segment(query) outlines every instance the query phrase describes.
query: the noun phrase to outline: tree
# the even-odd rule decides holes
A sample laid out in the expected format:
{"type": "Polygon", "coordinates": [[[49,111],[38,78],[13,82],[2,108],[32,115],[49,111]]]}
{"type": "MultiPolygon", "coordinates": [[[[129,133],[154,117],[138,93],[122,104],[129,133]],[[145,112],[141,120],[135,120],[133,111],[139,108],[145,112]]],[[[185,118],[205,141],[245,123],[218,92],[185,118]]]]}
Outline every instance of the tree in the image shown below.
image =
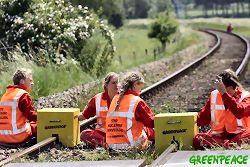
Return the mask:
{"type": "Polygon", "coordinates": [[[103,18],[108,20],[109,24],[111,24],[115,26],[117,28],[121,27],[123,24],[124,15],[123,0],[117,0],[113,1],[109,0],[71,0],[71,2],[75,5],[79,5],[86,6],[93,10],[97,13],[99,13],[99,17],[103,18]]]}
{"type": "Polygon", "coordinates": [[[155,21],[151,24],[149,34],[148,32],[148,37],[152,38],[156,38],[161,42],[163,51],[164,51],[166,47],[166,43],[170,41],[170,36],[176,32],[178,26],[176,20],[172,17],[170,15],[169,11],[165,11],[167,12],[161,13],[158,15],[156,17],[155,21]]]}
{"type": "Polygon", "coordinates": [[[166,10],[170,10],[172,7],[172,5],[171,0],[150,0],[150,9],[148,13],[149,17],[154,18],[158,13],[166,11],[166,10]]]}
{"type": "Polygon", "coordinates": [[[150,3],[149,1],[151,0],[124,0],[123,4],[125,11],[127,19],[128,18],[147,18],[148,16],[148,12],[150,8],[150,3]]]}

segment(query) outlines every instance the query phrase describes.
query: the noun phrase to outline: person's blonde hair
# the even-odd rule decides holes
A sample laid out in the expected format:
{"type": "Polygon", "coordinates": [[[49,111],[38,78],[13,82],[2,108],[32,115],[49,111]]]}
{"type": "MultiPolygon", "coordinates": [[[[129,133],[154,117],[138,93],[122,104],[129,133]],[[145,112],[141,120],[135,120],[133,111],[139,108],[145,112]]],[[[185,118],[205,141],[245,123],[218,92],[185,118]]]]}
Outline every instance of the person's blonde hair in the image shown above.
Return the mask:
{"type": "Polygon", "coordinates": [[[19,85],[20,84],[20,80],[22,79],[26,79],[28,75],[32,74],[32,70],[31,69],[21,68],[22,69],[17,69],[13,76],[13,81],[14,85],[19,85]]]}
{"type": "Polygon", "coordinates": [[[113,72],[109,72],[104,79],[103,86],[103,88],[106,92],[107,90],[106,85],[107,87],[107,85],[113,77],[117,77],[118,79],[119,75],[117,73],[113,72]]]}
{"type": "Polygon", "coordinates": [[[117,110],[120,104],[120,100],[121,100],[124,94],[127,90],[131,90],[133,89],[133,85],[135,82],[144,83],[144,80],[142,74],[138,72],[128,72],[124,77],[121,84],[120,92],[119,97],[117,101],[116,108],[115,106],[115,111],[117,110]]]}

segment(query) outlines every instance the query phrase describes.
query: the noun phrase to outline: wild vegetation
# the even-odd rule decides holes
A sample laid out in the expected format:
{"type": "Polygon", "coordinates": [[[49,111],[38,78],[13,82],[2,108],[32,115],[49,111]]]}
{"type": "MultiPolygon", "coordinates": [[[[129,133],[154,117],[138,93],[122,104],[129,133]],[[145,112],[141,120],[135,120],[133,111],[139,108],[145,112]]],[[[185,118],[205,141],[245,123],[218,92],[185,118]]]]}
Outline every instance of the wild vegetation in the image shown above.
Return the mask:
{"type": "MultiPolygon", "coordinates": [[[[39,97],[49,95],[97,78],[100,77],[108,71],[121,71],[149,61],[156,60],[155,54],[160,45],[158,41],[147,38],[148,28],[148,23],[142,27],[125,27],[118,30],[114,29],[107,26],[104,20],[100,19],[99,13],[95,14],[95,10],[79,5],[73,6],[69,1],[57,0],[47,1],[49,0],[2,0],[0,7],[0,22],[2,26],[0,28],[0,56],[2,61],[0,63],[1,76],[5,76],[1,83],[1,90],[0,94],[2,94],[6,85],[11,83],[11,76],[15,69],[22,66],[32,68],[35,74],[39,73],[35,79],[35,84],[32,95],[35,99],[39,97]],[[135,32],[132,37],[126,38],[129,32],[135,32]],[[116,38],[114,43],[114,34],[121,34],[116,38]],[[145,49],[148,52],[145,59],[145,49]],[[115,56],[116,45],[118,49],[115,56]],[[131,53],[134,58],[131,60],[131,53]]],[[[180,49],[183,48],[183,43],[176,42],[177,38],[185,40],[185,36],[179,32],[171,37],[166,36],[175,33],[165,34],[170,46],[172,45],[180,49]]],[[[187,41],[189,46],[193,41],[187,41]]],[[[157,58],[161,57],[159,53],[157,58]]],[[[168,25],[172,25],[171,21],[168,25]]],[[[173,50],[169,47],[169,51],[173,50]]]]}
{"type": "MultiPolygon", "coordinates": [[[[113,42],[114,34],[103,21],[99,19],[96,14],[88,10],[88,7],[83,7],[80,5],[76,7],[72,6],[70,2],[59,0],[51,0],[53,1],[43,0],[36,1],[26,0],[19,1],[13,0],[2,0],[0,7],[1,14],[0,17],[0,36],[2,49],[19,47],[23,52],[22,56],[32,60],[38,65],[44,66],[51,62],[58,65],[65,64],[67,59],[68,59],[75,63],[79,62],[83,70],[84,71],[93,72],[98,76],[105,71],[110,61],[113,57],[115,48],[113,42]]],[[[2,52],[3,58],[1,59],[10,60],[13,59],[4,52],[2,52]]]]}

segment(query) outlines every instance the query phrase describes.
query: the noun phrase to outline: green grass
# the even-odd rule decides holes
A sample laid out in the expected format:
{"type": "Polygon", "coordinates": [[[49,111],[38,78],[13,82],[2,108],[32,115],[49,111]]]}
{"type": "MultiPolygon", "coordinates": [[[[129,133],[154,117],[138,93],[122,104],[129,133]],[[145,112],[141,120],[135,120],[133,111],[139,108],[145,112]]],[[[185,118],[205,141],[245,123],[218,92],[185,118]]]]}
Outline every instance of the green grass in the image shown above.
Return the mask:
{"type": "MultiPolygon", "coordinates": [[[[0,62],[0,75],[1,79],[0,88],[0,96],[5,92],[6,85],[12,84],[12,76],[16,69],[21,67],[30,68],[33,70],[33,79],[35,83],[32,90],[31,95],[34,100],[42,96],[50,95],[68,89],[77,85],[83,84],[97,79],[96,77],[89,74],[84,73],[79,66],[74,65],[70,60],[64,65],[59,67],[52,64],[49,65],[45,68],[36,66],[32,61],[27,61],[20,56],[20,52],[17,51],[9,54],[13,54],[17,61],[15,62],[0,62]]],[[[151,39],[146,36],[148,31],[147,27],[152,20],[142,19],[140,20],[131,20],[127,21],[126,25],[120,29],[115,31],[115,45],[117,49],[116,54],[108,70],[109,71],[113,71],[119,73],[142,64],[154,61],[153,50],[155,48],[161,47],[160,42],[155,39],[151,39]],[[122,65],[119,61],[118,55],[122,57],[122,65]],[[145,49],[148,48],[148,55],[145,57],[145,49]],[[132,53],[135,52],[135,55],[132,53]]],[[[173,36],[176,40],[167,44],[167,51],[157,55],[156,60],[169,56],[191,45],[199,42],[199,37],[189,28],[180,26],[177,35],[173,36]]],[[[97,89],[93,90],[85,97],[79,100],[79,106],[84,106],[90,97],[102,89],[100,84],[97,89]],[[84,103],[80,102],[84,100],[84,103]]]]}
{"type": "Polygon", "coordinates": [[[81,68],[75,65],[69,61],[63,66],[59,67],[52,64],[49,64],[46,68],[37,66],[33,62],[29,61],[28,62],[17,53],[16,57],[17,61],[15,62],[5,63],[8,67],[8,71],[2,72],[0,74],[1,78],[0,89],[0,95],[2,95],[5,91],[6,86],[14,83],[12,81],[12,76],[16,69],[21,68],[28,68],[32,69],[33,73],[33,77],[34,83],[31,93],[31,95],[32,99],[36,99],[42,96],[45,96],[53,94],[67,89],[80,84],[83,83],[89,82],[94,80],[95,79],[88,74],[87,74],[82,71],[81,68]]]}
{"type": "Polygon", "coordinates": [[[229,18],[231,19],[221,18],[214,18],[206,19],[203,18],[199,19],[194,19],[186,20],[182,20],[182,22],[188,26],[195,27],[212,28],[224,30],[226,30],[227,25],[230,23],[232,24],[234,28],[233,32],[247,37],[250,37],[250,19],[245,19],[239,18],[235,19],[229,18]]]}
{"type": "Polygon", "coordinates": [[[150,62],[155,61],[154,56],[154,49],[157,49],[157,56],[156,60],[169,56],[185,48],[194,44],[198,43],[200,39],[198,35],[193,31],[189,28],[184,27],[180,24],[178,31],[172,38],[171,42],[167,44],[167,51],[164,53],[158,54],[159,47],[161,50],[161,43],[156,39],[151,39],[147,37],[148,29],[144,27],[151,22],[150,21],[146,22],[145,20],[138,20],[139,23],[134,23],[129,22],[128,25],[119,30],[115,32],[115,44],[117,48],[116,56],[115,56],[114,60],[109,69],[109,71],[114,71],[119,72],[150,62]],[[149,50],[147,55],[145,49],[149,50]],[[120,56],[122,61],[120,61],[119,56],[120,56]],[[139,26],[143,24],[143,27],[139,26]],[[174,41],[173,39],[177,39],[174,41]]]}
{"type": "Polygon", "coordinates": [[[155,39],[151,39],[147,37],[148,30],[136,27],[137,28],[130,28],[124,27],[114,32],[116,33],[115,34],[115,45],[117,49],[116,55],[114,59],[114,61],[111,67],[112,70],[118,71],[122,71],[126,69],[140,65],[153,60],[153,49],[158,47],[161,46],[160,42],[155,39]],[[148,51],[148,55],[146,57],[145,53],[145,49],[149,50],[148,51]],[[122,62],[122,64],[120,64],[119,57],[120,56],[121,56],[122,62]],[[117,69],[117,64],[119,64],[119,66],[117,69]]]}

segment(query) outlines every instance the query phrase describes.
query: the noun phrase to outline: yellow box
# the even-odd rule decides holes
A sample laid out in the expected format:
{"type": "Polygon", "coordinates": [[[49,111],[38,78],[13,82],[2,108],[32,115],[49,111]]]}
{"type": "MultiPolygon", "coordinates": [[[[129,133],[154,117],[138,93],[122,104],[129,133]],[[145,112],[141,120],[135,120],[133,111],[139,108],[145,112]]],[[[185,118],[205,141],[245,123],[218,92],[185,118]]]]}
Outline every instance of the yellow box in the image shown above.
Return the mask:
{"type": "Polygon", "coordinates": [[[80,143],[80,127],[78,119],[78,114],[80,113],[80,109],[76,108],[45,108],[37,111],[37,142],[39,142],[50,137],[54,134],[56,134],[59,136],[59,140],[64,146],[73,147],[78,144],[80,143]]]}
{"type": "Polygon", "coordinates": [[[196,134],[198,130],[196,121],[197,119],[197,113],[160,113],[162,114],[157,114],[154,121],[155,127],[155,141],[156,149],[157,153],[161,153],[170,145],[174,138],[179,144],[182,150],[189,149],[191,148],[194,135],[196,134]]]}

